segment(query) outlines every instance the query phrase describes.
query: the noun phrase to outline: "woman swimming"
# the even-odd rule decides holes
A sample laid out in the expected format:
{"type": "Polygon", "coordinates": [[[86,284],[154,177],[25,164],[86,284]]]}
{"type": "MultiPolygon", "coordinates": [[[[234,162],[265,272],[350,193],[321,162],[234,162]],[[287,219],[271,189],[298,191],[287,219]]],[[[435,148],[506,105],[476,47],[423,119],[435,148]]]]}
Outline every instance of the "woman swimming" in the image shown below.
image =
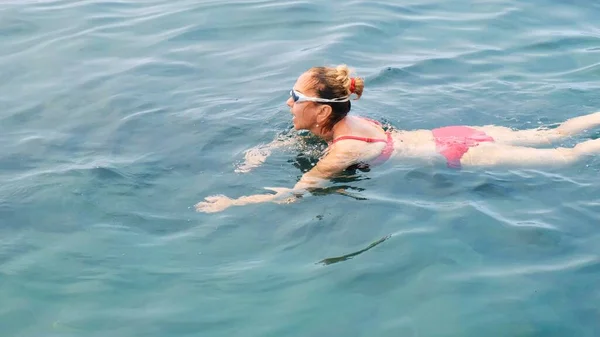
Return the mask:
{"type": "MultiPolygon", "coordinates": [[[[367,168],[381,164],[392,157],[421,159],[426,161],[443,160],[447,166],[452,168],[469,167],[488,167],[501,165],[523,167],[572,164],[587,154],[600,153],[600,139],[587,140],[571,148],[551,148],[541,149],[527,146],[546,145],[596,126],[600,126],[600,112],[590,114],[569,119],[554,129],[537,129],[515,130],[505,127],[489,125],[485,126],[449,126],[428,130],[384,130],[380,123],[366,118],[348,116],[351,106],[350,98],[359,99],[363,93],[364,81],[357,77],[350,77],[350,70],[345,64],[335,67],[313,67],[300,76],[290,92],[287,104],[290,108],[294,129],[310,131],[314,135],[328,142],[329,146],[324,155],[312,169],[304,174],[293,188],[266,188],[275,194],[259,194],[232,199],[222,195],[208,197],[195,205],[197,212],[215,212],[223,210],[230,206],[264,202],[291,202],[312,188],[321,187],[331,179],[350,168],[367,168]]],[[[245,164],[240,171],[245,172],[261,163],[268,154],[268,148],[266,153],[247,155],[245,164]]]]}

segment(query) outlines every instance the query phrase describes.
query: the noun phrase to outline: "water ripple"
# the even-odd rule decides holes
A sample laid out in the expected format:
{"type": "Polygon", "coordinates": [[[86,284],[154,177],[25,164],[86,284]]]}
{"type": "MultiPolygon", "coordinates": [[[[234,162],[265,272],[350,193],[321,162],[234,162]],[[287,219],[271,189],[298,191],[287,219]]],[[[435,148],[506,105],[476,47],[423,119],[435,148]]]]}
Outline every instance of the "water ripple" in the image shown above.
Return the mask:
{"type": "Polygon", "coordinates": [[[559,273],[566,270],[587,268],[590,266],[598,266],[600,263],[600,258],[597,256],[582,256],[575,258],[575,257],[563,262],[546,263],[542,265],[521,265],[514,267],[506,267],[490,269],[488,268],[464,275],[456,275],[451,278],[459,279],[484,278],[509,277],[517,275],[522,275],[546,273],[559,273]]]}

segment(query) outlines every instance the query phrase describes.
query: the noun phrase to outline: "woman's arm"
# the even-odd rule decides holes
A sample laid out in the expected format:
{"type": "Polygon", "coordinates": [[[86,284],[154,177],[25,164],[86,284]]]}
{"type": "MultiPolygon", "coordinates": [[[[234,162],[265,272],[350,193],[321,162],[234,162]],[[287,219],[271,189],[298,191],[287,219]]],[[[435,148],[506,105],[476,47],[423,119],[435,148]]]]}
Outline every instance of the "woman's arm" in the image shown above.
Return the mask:
{"type": "Polygon", "coordinates": [[[340,146],[337,144],[330,149],[328,154],[324,157],[309,171],[305,173],[293,188],[280,188],[266,187],[264,188],[275,192],[275,194],[259,194],[247,196],[243,196],[236,199],[232,199],[223,195],[218,195],[205,198],[205,201],[200,202],[195,205],[196,211],[209,213],[221,211],[231,206],[238,206],[250,204],[267,202],[286,203],[294,202],[312,189],[325,186],[329,180],[357,162],[358,156],[347,146],[340,146]]]}

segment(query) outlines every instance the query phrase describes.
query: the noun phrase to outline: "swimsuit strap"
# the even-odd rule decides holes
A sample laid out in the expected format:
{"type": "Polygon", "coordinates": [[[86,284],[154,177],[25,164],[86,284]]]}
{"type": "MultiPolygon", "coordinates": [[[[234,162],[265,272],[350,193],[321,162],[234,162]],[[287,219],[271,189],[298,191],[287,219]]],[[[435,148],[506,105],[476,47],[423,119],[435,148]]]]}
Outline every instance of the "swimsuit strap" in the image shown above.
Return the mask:
{"type": "Polygon", "coordinates": [[[337,141],[344,140],[355,140],[364,141],[369,143],[378,142],[388,142],[388,140],[386,139],[371,138],[367,137],[353,136],[348,135],[346,136],[341,136],[333,140],[333,143],[336,143],[337,141]]]}
{"type": "Polygon", "coordinates": [[[384,162],[390,158],[393,153],[394,149],[394,144],[392,136],[390,132],[386,132],[387,136],[386,145],[379,156],[371,163],[374,165],[378,165],[384,162]]]}

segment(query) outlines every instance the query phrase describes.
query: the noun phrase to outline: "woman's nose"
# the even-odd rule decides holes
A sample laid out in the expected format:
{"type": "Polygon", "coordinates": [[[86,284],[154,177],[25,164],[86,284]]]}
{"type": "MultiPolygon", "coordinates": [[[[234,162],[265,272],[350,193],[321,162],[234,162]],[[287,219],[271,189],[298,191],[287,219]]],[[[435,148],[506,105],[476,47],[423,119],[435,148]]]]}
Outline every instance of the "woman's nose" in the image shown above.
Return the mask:
{"type": "Polygon", "coordinates": [[[292,107],[294,102],[293,101],[292,97],[289,97],[286,102],[287,104],[290,108],[292,107]]]}

